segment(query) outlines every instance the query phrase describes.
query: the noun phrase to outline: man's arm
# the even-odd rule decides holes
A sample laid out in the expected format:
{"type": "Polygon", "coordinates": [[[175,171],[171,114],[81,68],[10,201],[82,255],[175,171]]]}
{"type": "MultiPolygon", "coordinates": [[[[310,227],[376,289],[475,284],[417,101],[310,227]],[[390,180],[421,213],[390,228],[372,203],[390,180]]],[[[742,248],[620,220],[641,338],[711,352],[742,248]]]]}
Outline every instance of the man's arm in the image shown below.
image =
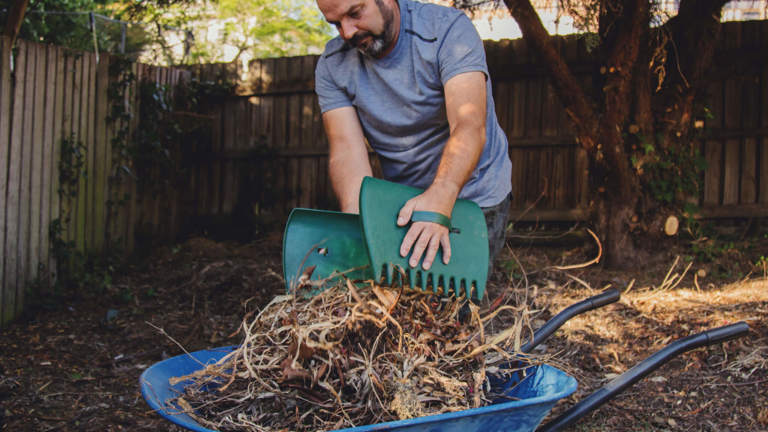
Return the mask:
{"type": "MultiPolygon", "coordinates": [[[[454,76],[445,83],[446,111],[450,129],[450,136],[443,151],[436,176],[431,185],[425,192],[407,202],[399,212],[397,224],[402,226],[407,224],[411,217],[413,211],[428,211],[437,212],[450,217],[457,197],[476,166],[484,147],[486,139],[486,84],[484,72],[468,72],[454,76]]],[[[443,260],[447,265],[451,254],[448,228],[438,224],[429,222],[415,222],[408,231],[401,245],[400,254],[404,257],[413,249],[409,263],[412,267],[417,266],[422,255],[426,252],[422,266],[426,271],[431,267],[439,247],[443,247],[443,260]]]]}
{"type": "Polygon", "coordinates": [[[325,112],[322,116],[325,130],[329,140],[329,173],[334,191],[339,201],[342,212],[353,213],[359,213],[359,194],[362,181],[365,176],[372,176],[372,171],[362,129],[354,107],[346,106],[325,112]]]}

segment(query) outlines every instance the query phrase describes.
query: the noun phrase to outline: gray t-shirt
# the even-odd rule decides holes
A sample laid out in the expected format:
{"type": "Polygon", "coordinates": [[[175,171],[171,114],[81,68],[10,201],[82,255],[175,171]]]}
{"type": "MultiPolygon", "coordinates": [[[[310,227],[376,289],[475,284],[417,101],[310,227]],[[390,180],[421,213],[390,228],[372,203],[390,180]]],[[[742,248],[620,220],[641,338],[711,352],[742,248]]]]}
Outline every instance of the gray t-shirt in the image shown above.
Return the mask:
{"type": "Polygon", "coordinates": [[[381,60],[368,57],[349,47],[339,36],[329,41],[316,67],[315,86],[322,112],[346,106],[355,107],[367,140],[379,156],[385,179],[425,189],[434,181],[443,149],[450,133],[446,112],[443,86],[454,75],[472,71],[482,71],[486,76],[487,96],[486,143],[477,166],[458,197],[473,200],[482,208],[499,204],[511,191],[511,167],[506,136],[497,121],[483,45],[478,33],[464,13],[452,8],[406,0],[399,0],[401,19],[400,31],[396,47],[381,60]]]}

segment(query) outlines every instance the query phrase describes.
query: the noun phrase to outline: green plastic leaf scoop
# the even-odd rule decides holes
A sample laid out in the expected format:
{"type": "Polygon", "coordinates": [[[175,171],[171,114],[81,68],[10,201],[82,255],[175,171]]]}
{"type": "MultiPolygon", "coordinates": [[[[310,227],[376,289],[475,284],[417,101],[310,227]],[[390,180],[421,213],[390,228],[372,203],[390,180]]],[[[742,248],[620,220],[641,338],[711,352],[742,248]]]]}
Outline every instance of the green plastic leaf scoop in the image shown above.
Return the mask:
{"type": "Polygon", "coordinates": [[[445,215],[432,212],[414,212],[412,221],[428,221],[450,226],[451,260],[447,265],[443,263],[441,249],[428,272],[419,265],[413,269],[408,263],[408,257],[401,257],[399,252],[402,241],[410,225],[399,227],[396,223],[397,215],[405,202],[424,191],[416,188],[366,176],[363,181],[360,194],[360,217],[364,240],[371,265],[371,270],[376,280],[384,280],[387,284],[400,283],[446,295],[464,295],[481,299],[484,294],[488,270],[489,253],[487,228],[484,215],[478,205],[468,200],[457,200],[450,219],[445,215]]]}
{"type": "Polygon", "coordinates": [[[291,213],[286,224],[283,240],[283,271],[288,293],[302,279],[302,284],[317,287],[307,294],[313,295],[329,284],[337,280],[342,274],[351,279],[369,280],[374,278],[370,269],[368,256],[363,239],[358,215],[331,211],[296,208],[291,213]]]}

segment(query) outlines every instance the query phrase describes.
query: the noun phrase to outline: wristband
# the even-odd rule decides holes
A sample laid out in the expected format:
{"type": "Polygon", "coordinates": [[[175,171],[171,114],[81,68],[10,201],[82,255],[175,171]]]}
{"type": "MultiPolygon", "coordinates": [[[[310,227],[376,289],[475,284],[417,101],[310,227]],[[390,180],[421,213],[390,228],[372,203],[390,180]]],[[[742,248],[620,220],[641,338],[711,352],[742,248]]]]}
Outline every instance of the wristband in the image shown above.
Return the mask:
{"type": "Polygon", "coordinates": [[[437,212],[425,211],[413,211],[411,219],[414,222],[430,222],[439,224],[451,230],[451,222],[450,218],[442,214],[437,212]]]}

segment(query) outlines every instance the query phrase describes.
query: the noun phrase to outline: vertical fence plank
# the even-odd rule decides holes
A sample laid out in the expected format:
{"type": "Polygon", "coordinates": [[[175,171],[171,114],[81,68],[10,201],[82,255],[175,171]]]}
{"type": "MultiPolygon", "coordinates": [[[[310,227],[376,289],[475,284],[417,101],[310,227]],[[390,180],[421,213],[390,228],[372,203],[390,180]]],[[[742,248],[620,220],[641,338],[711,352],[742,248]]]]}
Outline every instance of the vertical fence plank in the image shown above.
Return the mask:
{"type": "Polygon", "coordinates": [[[509,128],[507,132],[509,137],[513,139],[522,137],[525,132],[524,126],[525,121],[526,101],[526,82],[521,80],[517,80],[513,82],[511,87],[510,98],[512,102],[510,109],[510,116],[508,120],[509,128]]]}
{"type": "MultiPolygon", "coordinates": [[[[740,186],[740,204],[749,204],[757,203],[758,185],[758,139],[754,136],[746,136],[743,141],[740,186]]],[[[744,131],[755,131],[760,125],[760,74],[749,72],[742,81],[741,96],[742,111],[740,129],[744,131]]],[[[751,32],[752,26],[745,26],[744,36],[751,36],[744,39],[747,44],[755,42],[751,32]]]]}
{"type": "MultiPolygon", "coordinates": [[[[54,84],[55,90],[53,94],[53,100],[50,101],[54,107],[52,133],[53,137],[52,142],[52,157],[51,166],[52,178],[50,190],[51,221],[57,220],[61,225],[61,199],[59,191],[60,183],[60,176],[59,165],[61,157],[61,143],[63,132],[65,90],[64,92],[66,69],[66,57],[63,48],[55,48],[56,60],[54,78],[54,84]]],[[[56,257],[52,254],[49,260],[49,267],[55,279],[60,264],[56,262],[56,257]]],[[[63,236],[62,231],[58,231],[54,234],[63,236]]]]}
{"type": "Polygon", "coordinates": [[[509,83],[502,81],[503,82],[494,81],[492,90],[493,90],[494,107],[499,124],[503,131],[510,130],[507,122],[510,102],[508,98],[509,92],[509,83]]]}
{"type": "Polygon", "coordinates": [[[312,98],[312,131],[314,139],[317,141],[317,147],[326,153],[329,151],[329,146],[327,136],[326,136],[322,120],[322,115],[317,96],[313,93],[312,98]]]}
{"type": "MultiPolygon", "coordinates": [[[[83,102],[82,97],[84,58],[82,54],[75,56],[74,62],[72,96],[72,105],[71,130],[75,140],[78,145],[85,145],[84,129],[81,125],[81,120],[82,114],[81,107],[83,102]]],[[[69,223],[70,239],[78,250],[82,251],[82,245],[79,234],[78,229],[81,210],[80,202],[84,197],[84,176],[81,175],[77,181],[75,196],[70,198],[70,219],[69,223]]],[[[88,166],[84,164],[83,167],[85,170],[88,166]]]]}
{"type": "MultiPolygon", "coordinates": [[[[274,119],[280,115],[275,109],[275,96],[270,95],[266,95],[260,98],[259,111],[259,117],[260,131],[259,138],[265,147],[266,152],[270,154],[274,157],[274,162],[272,166],[266,165],[270,171],[268,176],[263,177],[270,190],[266,194],[267,197],[281,197],[283,193],[282,186],[283,184],[281,159],[276,155],[280,152],[281,148],[274,140],[274,130],[276,126],[274,119]]],[[[265,92],[269,90],[275,71],[275,59],[266,59],[259,62],[260,77],[258,83],[260,92],[265,92]]],[[[280,214],[282,210],[280,198],[273,199],[265,199],[265,205],[272,214],[280,214]]]]}
{"type": "Polygon", "coordinates": [[[235,192],[233,189],[235,173],[235,160],[225,156],[229,153],[235,152],[239,153],[240,147],[237,142],[236,138],[238,126],[237,120],[239,108],[239,104],[234,100],[231,102],[227,102],[223,108],[221,121],[222,127],[221,131],[222,169],[221,173],[222,177],[221,182],[222,186],[221,191],[221,214],[226,214],[232,211],[234,198],[233,197],[235,192]]]}
{"type": "MultiPolygon", "coordinates": [[[[57,146],[59,150],[59,162],[63,156],[61,153],[62,140],[73,138],[72,120],[74,92],[74,56],[69,52],[65,50],[63,53],[63,61],[61,83],[62,97],[60,111],[61,115],[60,120],[60,134],[59,138],[60,142],[57,146]]],[[[63,241],[70,241],[72,237],[71,223],[72,213],[71,197],[62,194],[60,201],[61,235],[63,241]]],[[[60,183],[59,187],[64,187],[60,183]]]]}
{"type": "Polygon", "coordinates": [[[7,231],[6,248],[9,252],[6,258],[6,283],[4,301],[4,317],[16,317],[16,303],[20,300],[17,295],[19,285],[23,284],[23,274],[22,261],[24,256],[21,232],[24,230],[21,221],[22,216],[19,205],[25,202],[21,200],[21,194],[24,170],[22,169],[24,154],[23,150],[24,142],[24,102],[27,73],[27,45],[20,41],[15,59],[14,72],[14,91],[12,105],[12,111],[9,168],[9,174],[7,200],[9,211],[7,215],[7,231]]]}
{"type": "Polygon", "coordinates": [[[541,135],[545,137],[555,137],[559,135],[560,113],[562,111],[559,99],[552,85],[547,80],[543,82],[544,90],[542,95],[543,101],[541,128],[541,135]]]}
{"type": "Polygon", "coordinates": [[[740,158],[740,142],[737,140],[726,140],[724,152],[724,172],[723,193],[722,204],[727,205],[731,205],[738,204],[739,200],[740,158]]]}
{"type": "MultiPolygon", "coordinates": [[[[205,161],[210,161],[211,143],[213,136],[211,134],[211,140],[204,143],[198,143],[193,161],[196,174],[195,180],[196,180],[194,192],[195,199],[194,200],[195,207],[194,208],[197,215],[205,215],[208,208],[209,193],[211,170],[212,164],[205,161]]],[[[217,105],[208,109],[207,114],[215,119],[217,117],[216,112],[220,107],[219,103],[217,105]]]]}
{"type": "MultiPolygon", "coordinates": [[[[729,139],[725,141],[724,158],[724,172],[723,199],[722,204],[727,205],[732,205],[737,204],[739,200],[741,149],[741,142],[736,139],[729,139]]],[[[737,78],[728,78],[725,83],[724,102],[724,111],[723,115],[724,127],[726,131],[734,131],[740,126],[741,110],[741,81],[737,78]]]]}
{"type": "MultiPolygon", "coordinates": [[[[10,126],[8,130],[10,134],[8,145],[8,173],[7,190],[5,198],[6,212],[6,220],[5,259],[2,312],[3,320],[7,321],[15,316],[16,304],[16,287],[19,277],[19,235],[19,194],[21,179],[22,124],[24,120],[23,112],[24,88],[24,81],[26,77],[26,51],[20,42],[18,51],[14,61],[14,72],[8,90],[14,92],[9,104],[10,126]]],[[[10,57],[10,46],[7,51],[10,57]]]]}
{"type": "Polygon", "coordinates": [[[43,105],[44,109],[43,119],[41,126],[43,130],[42,147],[41,181],[40,240],[40,263],[45,269],[45,274],[40,276],[45,278],[46,288],[50,288],[50,246],[49,229],[51,220],[51,184],[55,169],[53,165],[54,145],[54,114],[56,85],[55,78],[56,66],[58,62],[57,49],[51,45],[45,45],[45,69],[43,105]]]}
{"type": "Polygon", "coordinates": [[[579,146],[575,147],[575,158],[574,183],[575,187],[574,194],[578,198],[577,205],[580,208],[587,208],[589,197],[588,177],[589,173],[589,161],[586,150],[579,146]]]}
{"type": "MultiPolygon", "coordinates": [[[[154,188],[155,190],[150,200],[148,200],[149,222],[149,229],[148,233],[151,237],[153,242],[157,239],[164,239],[166,232],[161,232],[159,228],[161,219],[160,212],[161,203],[167,198],[165,188],[161,181],[162,175],[161,171],[159,167],[153,167],[151,177],[158,180],[157,184],[154,188]]],[[[155,67],[156,83],[170,103],[170,90],[167,83],[168,77],[168,68],[155,67]]]]}
{"type": "MultiPolygon", "coordinates": [[[[759,191],[758,202],[762,204],[768,203],[768,136],[763,136],[760,151],[760,159],[758,172],[759,178],[759,183],[758,187],[759,191]]],[[[760,72],[760,82],[761,92],[760,103],[761,109],[760,126],[763,128],[768,128],[768,64],[764,64],[760,72]]],[[[768,24],[763,23],[763,33],[762,42],[768,45],[768,24]]]]}
{"type": "Polygon", "coordinates": [[[548,180],[546,177],[545,179],[546,173],[539,172],[541,167],[540,163],[543,158],[541,152],[526,151],[525,156],[525,165],[523,169],[525,170],[524,176],[525,180],[524,200],[527,205],[540,204],[541,202],[540,197],[543,187],[548,180]]]}
{"type": "Polygon", "coordinates": [[[742,157],[741,165],[742,169],[740,183],[740,204],[752,204],[756,203],[758,190],[757,177],[757,169],[759,160],[757,138],[744,138],[742,157]]]}
{"type": "MultiPolygon", "coordinates": [[[[184,188],[187,183],[183,178],[188,177],[188,172],[183,164],[185,154],[189,151],[187,143],[183,142],[177,142],[174,148],[174,165],[184,173],[180,179],[178,175],[172,180],[171,189],[171,193],[169,217],[170,222],[170,232],[174,240],[180,235],[180,215],[183,214],[180,209],[185,198],[184,188]]],[[[176,87],[185,85],[188,81],[189,73],[183,70],[175,69],[173,85],[176,87]]]]}
{"type": "Polygon", "coordinates": [[[84,114],[87,116],[87,153],[88,175],[86,179],[86,192],[83,225],[84,241],[86,250],[90,252],[95,252],[94,245],[96,234],[94,219],[94,214],[97,203],[95,200],[95,189],[100,173],[96,165],[97,158],[101,153],[97,146],[98,141],[96,135],[96,74],[97,66],[95,54],[89,52],[88,65],[89,67],[87,77],[88,77],[86,105],[84,114]]]}
{"type": "Polygon", "coordinates": [[[518,147],[514,147],[510,146],[509,150],[509,154],[512,164],[512,183],[511,187],[512,191],[513,201],[515,203],[514,208],[520,208],[524,207],[524,190],[525,186],[524,181],[524,173],[525,161],[524,159],[525,151],[518,147]]]}
{"type": "Polygon", "coordinates": [[[108,187],[110,156],[110,143],[108,137],[108,126],[109,104],[108,93],[110,56],[105,54],[101,57],[95,73],[95,137],[94,141],[96,153],[94,156],[95,166],[93,178],[94,184],[94,192],[91,229],[93,233],[92,244],[94,251],[103,251],[108,230],[106,224],[107,202],[109,198],[107,193],[108,187]]]}
{"type": "Polygon", "coordinates": [[[525,137],[538,138],[542,135],[542,101],[544,94],[543,87],[546,82],[545,79],[540,78],[532,79],[527,82],[527,100],[525,116],[525,137]]]}
{"type": "MultiPolygon", "coordinates": [[[[18,234],[19,226],[19,201],[22,143],[23,106],[24,86],[26,62],[26,51],[21,43],[14,59],[14,66],[13,81],[8,81],[8,91],[10,126],[7,130],[10,134],[8,142],[8,177],[5,194],[6,220],[5,257],[3,288],[2,316],[4,321],[12,319],[15,315],[17,285],[19,277],[19,240],[18,234]]],[[[10,58],[10,47],[6,45],[7,52],[10,58]]]]}
{"type": "Polygon", "coordinates": [[[20,312],[23,306],[26,282],[34,271],[30,268],[31,218],[32,193],[31,189],[34,152],[33,132],[34,128],[34,102],[36,82],[35,78],[37,58],[36,44],[25,42],[24,47],[27,57],[25,72],[26,76],[24,87],[24,95],[22,104],[23,110],[22,142],[19,202],[20,206],[19,225],[19,278],[17,282],[16,303],[16,314],[20,312]]]}
{"type": "Polygon", "coordinates": [[[566,190],[567,180],[568,163],[564,160],[567,153],[567,149],[559,147],[555,149],[552,162],[553,178],[551,192],[552,190],[552,198],[553,208],[562,209],[568,208],[568,195],[566,190]]]}
{"type": "Polygon", "coordinates": [[[333,194],[329,183],[328,166],[328,157],[324,155],[317,158],[318,186],[319,190],[318,195],[318,202],[317,207],[321,209],[325,209],[329,210],[332,209],[332,202],[331,197],[333,194]]]}
{"type": "MultiPolygon", "coordinates": [[[[722,194],[722,169],[724,158],[723,143],[716,140],[706,140],[704,143],[704,154],[707,166],[704,175],[704,179],[703,183],[704,187],[702,204],[708,206],[715,206],[721,204],[722,194]]],[[[707,91],[712,119],[707,121],[706,127],[714,132],[721,130],[723,122],[723,97],[724,87],[722,82],[715,82],[710,84],[707,91]]]]}
{"type": "Polygon", "coordinates": [[[93,174],[92,170],[93,152],[91,137],[91,133],[89,129],[90,123],[90,73],[93,60],[93,54],[89,53],[82,53],[81,62],[79,96],[80,100],[79,109],[79,123],[78,127],[81,140],[85,149],[85,163],[86,175],[80,177],[78,188],[76,230],[76,245],[77,249],[84,252],[87,250],[86,231],[88,195],[90,183],[90,178],[93,174]]]}
{"type": "Polygon", "coordinates": [[[759,169],[760,177],[759,191],[758,202],[761,204],[768,204],[768,137],[763,137],[760,149],[759,169]]]}
{"type": "Polygon", "coordinates": [[[6,194],[9,182],[9,169],[11,126],[11,94],[12,88],[10,68],[11,62],[11,52],[10,39],[0,35],[0,197],[1,201],[0,206],[0,326],[13,317],[7,314],[5,305],[9,302],[6,294],[7,288],[6,279],[11,280],[7,275],[7,257],[12,253],[16,253],[10,247],[6,247],[6,233],[8,226],[8,212],[12,210],[6,194]]]}
{"type": "Polygon", "coordinates": [[[704,154],[707,165],[705,173],[704,185],[703,204],[709,206],[713,206],[718,205],[721,201],[721,169],[724,157],[722,143],[716,140],[707,140],[704,145],[704,154]]]}
{"type": "MultiPolygon", "coordinates": [[[[131,251],[135,250],[136,225],[139,218],[137,214],[139,210],[136,180],[133,178],[126,178],[124,193],[127,197],[127,203],[124,213],[124,217],[121,226],[124,238],[124,242],[126,250],[131,251]]],[[[139,119],[140,105],[139,91],[143,70],[138,63],[131,64],[131,72],[136,79],[128,86],[126,93],[127,107],[128,105],[132,115],[131,119],[126,126],[130,137],[133,132],[139,119]]],[[[131,169],[135,171],[135,166],[131,165],[131,169]]]]}
{"type": "MultiPolygon", "coordinates": [[[[299,95],[300,101],[300,128],[299,147],[306,149],[316,149],[320,148],[320,143],[316,136],[313,135],[314,127],[314,107],[316,95],[308,92],[299,95]]],[[[307,81],[312,82],[312,78],[314,73],[314,56],[305,56],[301,58],[302,77],[302,81],[307,81]]]]}
{"type": "Polygon", "coordinates": [[[537,207],[551,209],[553,206],[553,190],[557,174],[554,170],[553,165],[553,156],[556,151],[556,149],[549,147],[543,149],[539,153],[538,161],[539,169],[539,176],[541,180],[541,183],[539,187],[539,193],[542,197],[537,207]]]}
{"type": "MultiPolygon", "coordinates": [[[[287,147],[293,151],[301,148],[301,125],[302,121],[301,108],[301,94],[292,94],[286,97],[287,110],[286,133],[287,147]]],[[[303,181],[304,174],[302,168],[306,166],[303,159],[294,158],[294,163],[292,163],[290,177],[293,196],[289,203],[289,207],[286,209],[288,213],[294,208],[298,207],[304,196],[303,188],[305,184],[303,181]]],[[[302,57],[291,57],[283,60],[287,68],[287,78],[286,89],[291,91],[296,90],[300,87],[300,83],[303,77],[302,61],[302,57]]]]}
{"type": "MultiPolygon", "coordinates": [[[[221,202],[221,193],[222,161],[220,158],[213,157],[210,172],[210,182],[208,198],[208,207],[205,214],[216,215],[220,214],[221,202]]],[[[221,152],[222,140],[221,134],[223,117],[225,114],[222,109],[216,110],[216,117],[214,121],[214,127],[211,144],[212,152],[212,156],[219,156],[221,152]]]]}
{"type": "Polygon", "coordinates": [[[36,65],[34,71],[34,83],[33,116],[31,122],[31,131],[32,141],[30,146],[32,154],[30,176],[30,216],[29,255],[29,270],[28,281],[35,278],[39,275],[41,228],[42,222],[41,218],[42,200],[43,154],[44,110],[46,59],[46,50],[44,45],[33,43],[32,47],[36,53],[36,65]]]}

